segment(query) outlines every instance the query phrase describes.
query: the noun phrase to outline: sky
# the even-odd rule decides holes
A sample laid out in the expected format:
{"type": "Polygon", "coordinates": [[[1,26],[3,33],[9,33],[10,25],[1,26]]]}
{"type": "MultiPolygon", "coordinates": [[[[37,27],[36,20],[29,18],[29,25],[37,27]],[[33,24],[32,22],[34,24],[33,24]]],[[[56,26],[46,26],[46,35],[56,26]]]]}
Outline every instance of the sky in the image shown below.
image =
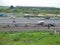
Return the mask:
{"type": "Polygon", "coordinates": [[[10,5],[17,6],[31,6],[44,7],[56,7],[60,8],[60,0],[0,0],[0,5],[3,6],[1,5],[6,6],[12,6],[10,5]]]}

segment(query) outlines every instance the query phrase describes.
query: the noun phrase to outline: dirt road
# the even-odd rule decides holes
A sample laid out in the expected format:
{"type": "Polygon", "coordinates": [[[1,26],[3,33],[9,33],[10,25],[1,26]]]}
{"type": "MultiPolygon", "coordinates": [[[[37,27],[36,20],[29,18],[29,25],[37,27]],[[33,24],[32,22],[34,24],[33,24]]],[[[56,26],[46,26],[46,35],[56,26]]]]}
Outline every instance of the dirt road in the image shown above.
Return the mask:
{"type": "Polygon", "coordinates": [[[44,31],[47,30],[51,30],[55,28],[51,28],[49,29],[46,27],[9,27],[7,28],[0,28],[0,31],[35,31],[40,30],[44,31]]]}

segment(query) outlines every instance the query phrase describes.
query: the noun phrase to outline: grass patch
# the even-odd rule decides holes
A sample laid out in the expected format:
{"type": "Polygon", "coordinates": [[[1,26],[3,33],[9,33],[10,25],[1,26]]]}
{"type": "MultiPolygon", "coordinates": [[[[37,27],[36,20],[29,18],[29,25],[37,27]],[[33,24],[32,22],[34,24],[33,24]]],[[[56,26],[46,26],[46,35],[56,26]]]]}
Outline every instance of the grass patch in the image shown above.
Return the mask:
{"type": "Polygon", "coordinates": [[[48,32],[36,31],[30,31],[26,32],[22,31],[23,32],[11,32],[13,33],[9,32],[0,32],[0,45],[60,45],[60,35],[55,34],[52,32],[48,32]]]}

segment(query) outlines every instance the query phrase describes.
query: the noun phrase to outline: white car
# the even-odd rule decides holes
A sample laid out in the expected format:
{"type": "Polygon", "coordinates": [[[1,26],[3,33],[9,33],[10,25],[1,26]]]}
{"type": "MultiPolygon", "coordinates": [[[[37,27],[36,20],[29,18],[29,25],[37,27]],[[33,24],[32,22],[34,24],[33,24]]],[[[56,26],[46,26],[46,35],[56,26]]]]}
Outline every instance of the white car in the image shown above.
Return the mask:
{"type": "Polygon", "coordinates": [[[13,16],[10,16],[10,19],[15,19],[17,17],[13,16]]]}
{"type": "Polygon", "coordinates": [[[39,21],[38,20],[37,25],[39,25],[43,26],[44,25],[44,21],[39,21]]]}
{"type": "Polygon", "coordinates": [[[44,23],[44,21],[38,21],[38,23],[44,23]]]}

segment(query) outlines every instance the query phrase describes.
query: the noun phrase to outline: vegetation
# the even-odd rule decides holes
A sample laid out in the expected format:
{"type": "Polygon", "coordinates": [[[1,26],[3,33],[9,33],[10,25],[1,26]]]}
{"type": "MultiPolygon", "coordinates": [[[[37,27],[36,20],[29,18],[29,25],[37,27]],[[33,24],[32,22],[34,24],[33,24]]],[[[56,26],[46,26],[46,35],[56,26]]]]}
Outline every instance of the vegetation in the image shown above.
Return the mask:
{"type": "Polygon", "coordinates": [[[29,31],[27,32],[0,32],[0,45],[60,45],[60,35],[55,34],[52,32],[46,32],[34,31],[29,31]]]}
{"type": "Polygon", "coordinates": [[[19,12],[26,13],[35,13],[33,14],[45,13],[56,14],[60,14],[60,8],[48,7],[26,7],[24,6],[25,7],[21,6],[14,7],[12,4],[10,7],[6,6],[0,6],[0,12],[14,12],[21,13],[19,12]]]}
{"type": "MultiPolygon", "coordinates": [[[[57,19],[59,18],[60,19],[60,17],[58,15],[60,15],[60,8],[55,8],[55,7],[29,7],[27,6],[25,7],[25,6],[17,6],[15,7],[12,4],[11,6],[0,6],[0,12],[2,12],[2,13],[16,13],[18,17],[24,17],[25,16],[24,14],[28,13],[27,14],[31,14],[31,15],[29,15],[29,17],[34,17],[35,16],[35,17],[39,17],[40,19],[41,17],[45,18],[45,16],[48,16],[49,14],[53,15],[52,17],[54,17],[54,19],[56,18],[57,19]],[[43,15],[43,16],[38,16],[38,13],[39,15],[43,15]],[[57,17],[57,18],[56,17],[57,17]]],[[[50,17],[51,17],[51,16],[50,17]]]]}

